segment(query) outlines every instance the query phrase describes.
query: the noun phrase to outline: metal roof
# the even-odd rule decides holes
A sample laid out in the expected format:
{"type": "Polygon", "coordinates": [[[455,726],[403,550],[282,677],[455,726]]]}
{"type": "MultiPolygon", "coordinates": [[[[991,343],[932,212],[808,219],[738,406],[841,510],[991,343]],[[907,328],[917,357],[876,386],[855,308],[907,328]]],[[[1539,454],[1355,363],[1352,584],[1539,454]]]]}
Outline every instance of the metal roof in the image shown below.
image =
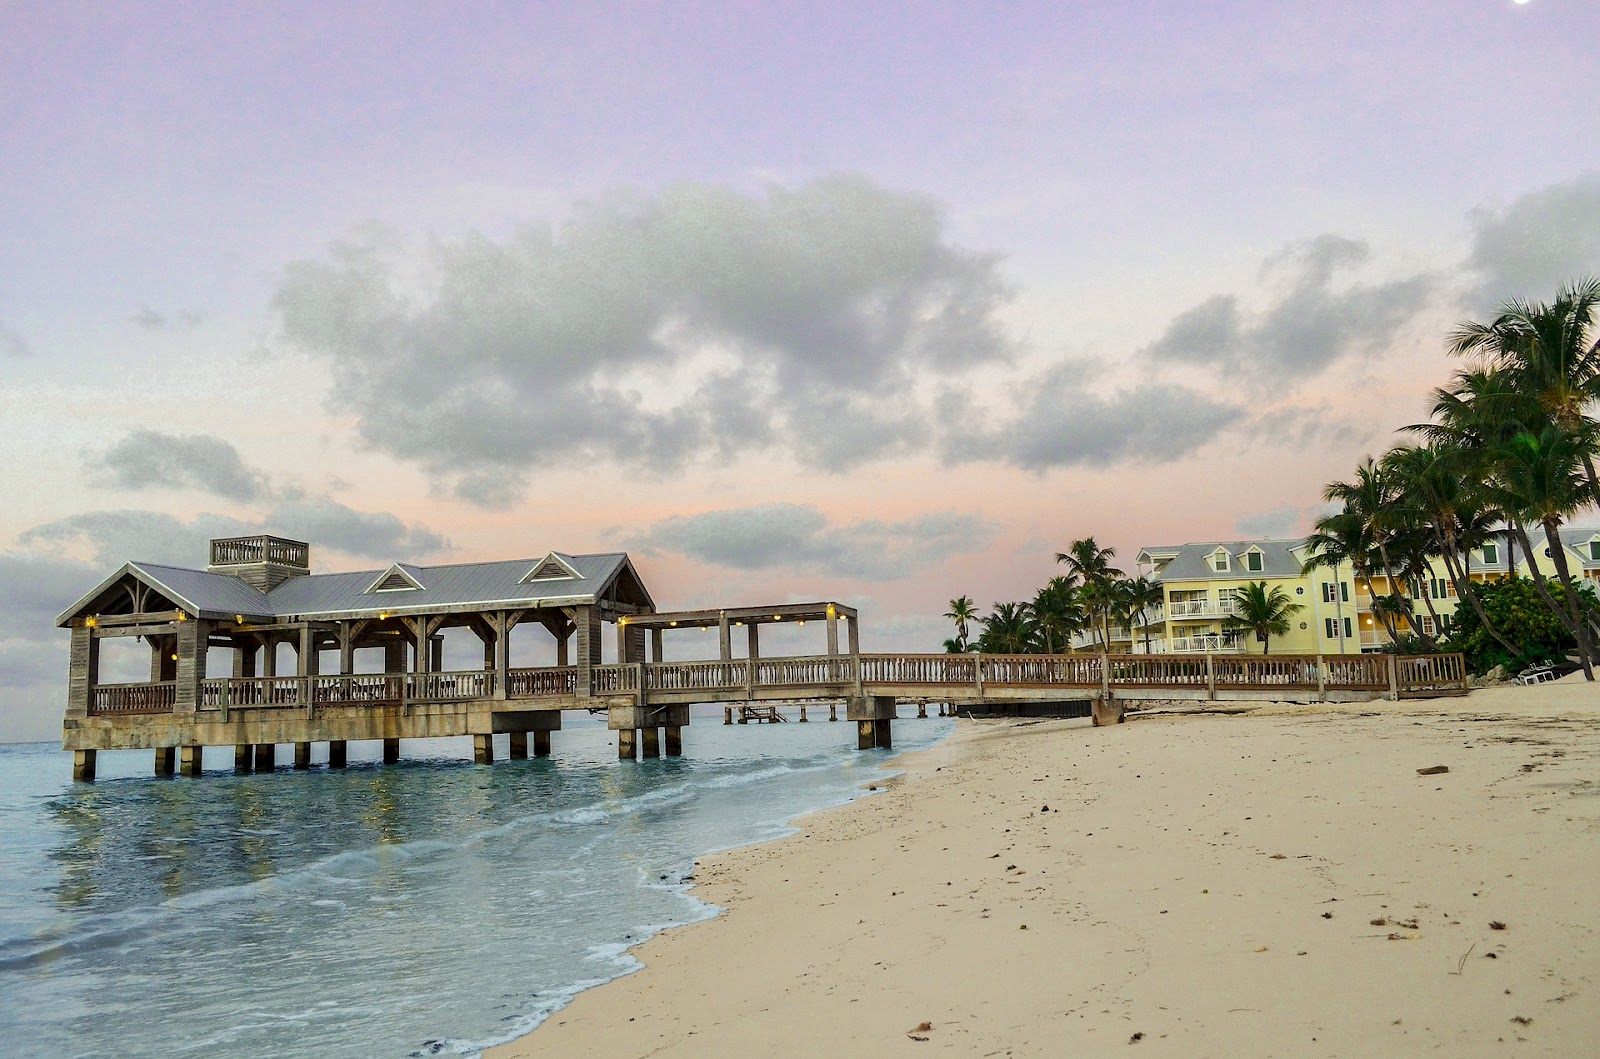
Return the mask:
{"type": "Polygon", "coordinates": [[[1170,550],[1178,553],[1158,571],[1154,579],[1164,582],[1200,580],[1297,578],[1303,573],[1303,563],[1293,552],[1304,547],[1304,537],[1287,540],[1216,541],[1188,543],[1170,550]],[[1229,570],[1217,571],[1212,568],[1210,559],[1220,548],[1230,555],[1229,570]],[[1243,557],[1253,549],[1262,553],[1262,570],[1247,570],[1243,557]]]}
{"type": "Polygon", "coordinates": [[[184,609],[200,617],[227,618],[240,614],[252,619],[277,619],[429,612],[473,607],[504,608],[590,604],[605,593],[619,577],[627,576],[647,607],[654,605],[625,552],[581,555],[557,554],[557,558],[581,576],[523,580],[556,552],[534,558],[435,566],[395,564],[380,569],[294,576],[264,594],[234,575],[140,563],[128,563],[60,616],[56,624],[64,626],[127,573],[139,576],[184,609]],[[398,565],[424,587],[418,589],[369,591],[376,581],[398,565]]]}

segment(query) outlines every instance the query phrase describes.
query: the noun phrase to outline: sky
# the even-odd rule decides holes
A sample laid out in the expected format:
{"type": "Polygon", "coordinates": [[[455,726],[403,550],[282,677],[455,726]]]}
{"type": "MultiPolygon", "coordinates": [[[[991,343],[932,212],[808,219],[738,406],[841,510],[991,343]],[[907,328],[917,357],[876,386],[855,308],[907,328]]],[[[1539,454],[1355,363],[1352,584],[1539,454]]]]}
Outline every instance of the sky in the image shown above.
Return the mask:
{"type": "Polygon", "coordinates": [[[68,638],[53,618],[127,559],[203,566],[209,537],[265,531],[308,541],[319,571],[627,550],[661,609],[838,598],[861,608],[864,650],[940,650],[953,596],[989,603],[1031,596],[1069,541],[1092,534],[1130,569],[1141,546],[1304,533],[1327,483],[1395,443],[1457,366],[1443,349],[1450,329],[1516,296],[1548,300],[1563,281],[1600,271],[1600,3],[1588,0],[1030,2],[1000,4],[0,3],[0,650],[0,740],[58,738],[68,638]]]}

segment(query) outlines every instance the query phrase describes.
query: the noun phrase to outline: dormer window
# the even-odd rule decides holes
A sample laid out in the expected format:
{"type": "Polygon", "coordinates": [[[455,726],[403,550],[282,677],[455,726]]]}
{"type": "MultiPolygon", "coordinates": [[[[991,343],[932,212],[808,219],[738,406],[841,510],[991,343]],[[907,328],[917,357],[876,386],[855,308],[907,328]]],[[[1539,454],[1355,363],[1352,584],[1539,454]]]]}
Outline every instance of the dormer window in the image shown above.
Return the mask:
{"type": "Polygon", "coordinates": [[[1213,554],[1213,568],[1215,572],[1229,572],[1231,569],[1231,557],[1227,551],[1220,549],[1213,554]]]}
{"type": "Polygon", "coordinates": [[[1253,548],[1244,555],[1245,569],[1251,572],[1260,572],[1263,568],[1263,555],[1261,551],[1253,548]]]}
{"type": "Polygon", "coordinates": [[[366,589],[367,594],[386,592],[417,591],[424,587],[417,577],[398,564],[394,564],[366,589]]]}
{"type": "Polygon", "coordinates": [[[1600,561],[1600,538],[1596,538],[1591,540],[1588,544],[1589,557],[1591,561],[1600,561]]]}
{"type": "Polygon", "coordinates": [[[1491,543],[1485,543],[1482,548],[1482,558],[1484,563],[1490,565],[1494,565],[1498,563],[1498,548],[1497,544],[1491,543]]]}
{"type": "Polygon", "coordinates": [[[552,552],[542,560],[522,579],[523,583],[541,581],[582,579],[582,575],[569,563],[560,556],[552,552]]]}

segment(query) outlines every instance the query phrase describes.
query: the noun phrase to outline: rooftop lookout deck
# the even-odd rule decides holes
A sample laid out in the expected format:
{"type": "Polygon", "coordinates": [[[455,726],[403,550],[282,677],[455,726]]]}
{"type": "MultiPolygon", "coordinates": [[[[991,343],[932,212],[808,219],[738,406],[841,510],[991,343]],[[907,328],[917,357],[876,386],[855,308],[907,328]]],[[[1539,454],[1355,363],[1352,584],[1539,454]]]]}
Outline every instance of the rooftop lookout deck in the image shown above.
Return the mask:
{"type": "Polygon", "coordinates": [[[270,537],[214,540],[206,572],[129,562],[59,617],[73,637],[63,746],[75,753],[75,776],[91,779],[97,750],[153,748],[158,772],[198,772],[201,747],[233,745],[239,768],[270,767],[276,744],[294,744],[297,764],[309,761],[311,743],[328,741],[332,765],[342,764],[347,740],[384,740],[386,760],[398,758],[399,739],[472,735],[476,761],[492,762],[494,734],[509,733],[512,756],[547,754],[565,710],[605,711],[623,757],[667,755],[680,754],[691,703],[829,702],[857,724],[858,748],[888,747],[898,700],[969,705],[1073,699],[1263,697],[1365,698],[1460,693],[1466,686],[1461,657],[1164,655],[985,656],[861,653],[857,611],[836,601],[659,613],[626,555],[548,555],[537,559],[432,567],[395,563],[386,570],[312,576],[307,544],[270,537]],[[102,682],[101,645],[130,636],[148,645],[148,680],[102,682]],[[824,653],[762,657],[762,629],[811,622],[825,626],[824,653]],[[481,666],[444,668],[443,636],[462,629],[481,645],[481,666]],[[688,634],[701,643],[715,629],[718,659],[669,661],[666,648],[688,634]],[[553,648],[554,665],[513,666],[513,641],[531,635],[553,648]],[[615,635],[609,662],[602,634],[607,623],[615,635]],[[734,657],[735,637],[743,639],[744,657],[734,657]]]}

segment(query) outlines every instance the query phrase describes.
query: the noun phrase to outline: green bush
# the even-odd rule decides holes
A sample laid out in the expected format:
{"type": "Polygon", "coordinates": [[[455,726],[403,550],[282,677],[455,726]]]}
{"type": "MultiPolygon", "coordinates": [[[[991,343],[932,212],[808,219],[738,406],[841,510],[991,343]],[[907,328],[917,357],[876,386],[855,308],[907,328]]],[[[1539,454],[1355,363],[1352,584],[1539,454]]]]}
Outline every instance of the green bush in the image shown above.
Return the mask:
{"type": "MultiPolygon", "coordinates": [[[[1471,672],[1481,675],[1498,665],[1511,675],[1530,665],[1562,661],[1575,646],[1574,638],[1545,604],[1530,579],[1515,577],[1510,579],[1477,587],[1485,612],[1502,637],[1519,647],[1519,653],[1513,656],[1483,628],[1470,604],[1463,600],[1456,613],[1456,625],[1449,640],[1450,649],[1462,651],[1471,672]]],[[[1593,608],[1596,602],[1591,586],[1583,585],[1578,588],[1585,604],[1593,608]]],[[[1561,592],[1560,585],[1551,584],[1552,595],[1561,592]]]]}

